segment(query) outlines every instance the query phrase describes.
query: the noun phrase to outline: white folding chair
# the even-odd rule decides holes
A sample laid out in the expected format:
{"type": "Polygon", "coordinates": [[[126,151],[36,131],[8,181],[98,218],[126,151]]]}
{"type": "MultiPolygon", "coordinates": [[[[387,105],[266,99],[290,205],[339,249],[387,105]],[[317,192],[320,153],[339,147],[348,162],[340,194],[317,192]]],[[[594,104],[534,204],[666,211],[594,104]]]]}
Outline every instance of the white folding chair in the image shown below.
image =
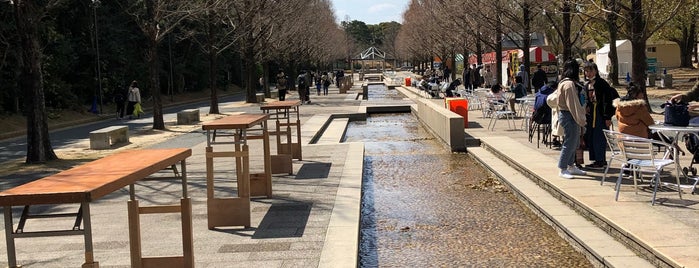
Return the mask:
{"type": "MultiPolygon", "coordinates": [[[[637,180],[644,173],[652,173],[653,177],[650,184],[653,188],[653,195],[651,203],[654,206],[658,188],[660,184],[660,173],[666,167],[675,164],[677,185],[681,185],[679,178],[679,168],[672,157],[676,157],[673,147],[670,144],[659,141],[643,138],[621,137],[616,141],[626,161],[626,165],[622,166],[616,184],[616,191],[615,200],[618,200],[622,180],[623,172],[629,170],[632,174],[632,179],[637,193],[638,193],[637,180]],[[656,146],[664,149],[663,153],[654,151],[656,146]]],[[[682,190],[678,189],[680,200],[682,197],[682,190]]]]}

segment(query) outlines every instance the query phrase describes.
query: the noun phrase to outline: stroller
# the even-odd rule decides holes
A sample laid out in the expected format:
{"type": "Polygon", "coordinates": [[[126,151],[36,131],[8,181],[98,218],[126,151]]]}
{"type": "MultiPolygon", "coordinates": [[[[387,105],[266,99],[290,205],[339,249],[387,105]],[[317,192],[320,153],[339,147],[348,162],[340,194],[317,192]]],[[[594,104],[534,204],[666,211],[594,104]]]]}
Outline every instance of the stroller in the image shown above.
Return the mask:
{"type": "Polygon", "coordinates": [[[689,166],[682,168],[683,173],[688,175],[691,171],[692,176],[696,176],[697,172],[697,168],[692,165],[699,162],[699,133],[689,133],[683,135],[683,139],[685,142],[685,146],[688,152],[692,154],[692,160],[689,166]]]}

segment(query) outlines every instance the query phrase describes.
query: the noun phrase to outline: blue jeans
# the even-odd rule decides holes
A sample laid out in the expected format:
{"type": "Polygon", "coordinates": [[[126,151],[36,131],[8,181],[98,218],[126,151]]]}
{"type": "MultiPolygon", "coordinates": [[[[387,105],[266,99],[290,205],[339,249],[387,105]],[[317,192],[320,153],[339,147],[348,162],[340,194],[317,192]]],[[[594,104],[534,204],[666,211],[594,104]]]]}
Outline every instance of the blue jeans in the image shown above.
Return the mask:
{"type": "Polygon", "coordinates": [[[561,152],[558,164],[558,167],[563,170],[574,164],[575,160],[576,149],[579,147],[581,128],[574,119],[572,115],[569,111],[559,111],[559,124],[563,129],[564,133],[564,137],[562,145],[561,152]]]}

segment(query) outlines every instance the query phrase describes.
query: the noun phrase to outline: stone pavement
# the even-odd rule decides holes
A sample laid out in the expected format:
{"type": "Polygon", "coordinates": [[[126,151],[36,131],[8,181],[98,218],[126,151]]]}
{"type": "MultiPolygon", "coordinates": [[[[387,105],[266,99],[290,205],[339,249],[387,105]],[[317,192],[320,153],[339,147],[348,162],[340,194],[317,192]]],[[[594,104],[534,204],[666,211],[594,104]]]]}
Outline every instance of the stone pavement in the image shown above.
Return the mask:
{"type": "MultiPolygon", "coordinates": [[[[193,156],[188,159],[189,194],[193,201],[194,250],[196,267],[355,267],[357,263],[359,210],[363,159],[363,143],[337,143],[345,124],[343,120],[327,125],[330,118],[363,118],[370,106],[410,105],[410,99],[418,97],[410,87],[397,87],[407,98],[403,100],[377,101],[354,100],[361,86],[356,84],[348,94],[339,94],[334,86],[329,96],[311,95],[312,104],[301,106],[303,161],[294,161],[294,175],[273,175],[273,198],[255,198],[251,205],[253,227],[207,229],[205,168],[204,161],[205,134],[200,128],[148,147],[187,147],[193,149],[193,156]],[[319,136],[317,132],[327,127],[326,135],[319,136]]],[[[557,175],[556,162],[559,151],[528,143],[525,131],[507,129],[506,122],[499,122],[495,131],[484,130],[488,120],[480,117],[480,111],[471,111],[466,135],[480,140],[481,146],[468,148],[468,152],[499,177],[531,208],[599,266],[650,267],[699,267],[699,253],[694,249],[699,240],[695,230],[699,227],[698,206],[699,197],[685,193],[680,201],[676,192],[667,191],[659,194],[659,203],[651,208],[649,193],[646,188],[635,195],[632,187],[626,181],[618,202],[614,201],[613,179],[617,170],[611,170],[612,178],[604,186],[599,186],[599,172],[574,180],[562,180],[557,175]],[[634,248],[646,257],[649,261],[637,257],[627,247],[634,248]]],[[[91,206],[96,260],[104,267],[130,267],[126,208],[127,192],[124,188],[97,201],[91,206]]],[[[17,239],[18,261],[26,267],[78,267],[83,261],[83,244],[81,236],[74,237],[17,239]]],[[[178,215],[155,216],[147,215],[141,218],[144,256],[181,254],[178,215]]],[[[136,190],[142,204],[156,204],[174,201],[180,194],[180,184],[166,180],[149,180],[137,183],[136,190]]],[[[215,161],[217,196],[233,195],[233,161],[215,161]]],[[[222,113],[259,112],[258,104],[221,103],[222,113]]],[[[253,154],[261,149],[261,141],[251,141],[252,170],[261,169],[261,156],[253,154]]],[[[74,211],[76,206],[39,207],[55,212],[74,211]]],[[[55,221],[28,224],[28,229],[55,226],[55,221]]],[[[0,266],[7,266],[5,256],[0,254],[0,266]]],[[[5,252],[5,243],[0,243],[0,252],[5,252]]],[[[68,219],[65,226],[73,226],[68,219]]],[[[288,99],[296,99],[293,93],[288,99]]]]}
{"type": "MultiPolygon", "coordinates": [[[[193,155],[187,159],[188,187],[193,206],[194,246],[196,267],[355,267],[357,262],[360,199],[364,148],[362,143],[341,143],[336,130],[329,131],[335,138],[323,136],[323,144],[309,144],[331,116],[348,117],[364,112],[352,94],[339,94],[336,87],[329,96],[312,96],[313,104],[301,106],[303,161],[294,160],[293,175],[273,175],[273,198],[254,198],[251,204],[252,228],[237,227],[208,229],[206,209],[206,172],[204,155],[206,144],[205,132],[199,127],[176,137],[170,137],[158,144],[143,146],[154,148],[181,147],[192,148],[193,155]]],[[[102,267],[130,267],[126,202],[128,198],[128,189],[122,189],[91,204],[95,258],[102,267]]],[[[18,263],[28,267],[79,267],[84,261],[84,245],[82,236],[65,236],[58,238],[24,238],[16,240],[18,263]]],[[[175,214],[142,215],[141,225],[144,256],[182,255],[179,215],[175,214]]],[[[143,205],[175,203],[181,194],[181,184],[174,180],[156,179],[140,181],[136,186],[137,197],[143,205]]],[[[216,197],[232,197],[235,193],[234,161],[218,158],[214,161],[216,197]]],[[[72,219],[60,220],[29,220],[25,231],[72,227],[72,219]]],[[[260,113],[259,104],[221,103],[221,111],[226,114],[245,112],[260,113]]],[[[262,170],[261,141],[252,139],[249,143],[251,154],[251,172],[262,170]]],[[[63,205],[57,206],[34,206],[32,211],[75,212],[78,206],[63,205]]],[[[7,266],[6,243],[0,243],[0,266],[7,266]]],[[[75,141],[72,146],[87,146],[87,141],[75,141]]],[[[154,177],[172,175],[165,170],[154,177]]],[[[14,207],[15,220],[22,208],[14,207]]],[[[297,95],[293,93],[286,99],[297,99],[297,95]]],[[[271,152],[276,152],[276,144],[272,142],[271,152]]],[[[211,120],[215,117],[202,116],[211,120]]],[[[4,231],[1,238],[4,242],[4,231]]],[[[141,146],[132,144],[136,148],[141,146]]]]}

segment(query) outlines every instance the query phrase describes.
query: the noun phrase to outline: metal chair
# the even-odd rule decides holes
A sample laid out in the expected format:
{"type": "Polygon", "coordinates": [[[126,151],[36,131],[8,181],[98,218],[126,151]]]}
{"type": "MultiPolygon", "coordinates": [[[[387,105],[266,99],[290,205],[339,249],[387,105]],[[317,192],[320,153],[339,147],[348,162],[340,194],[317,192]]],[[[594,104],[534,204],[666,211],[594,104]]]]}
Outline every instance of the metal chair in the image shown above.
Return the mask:
{"type": "Polygon", "coordinates": [[[601,186],[605,182],[608,172],[609,168],[614,160],[622,162],[620,169],[626,161],[625,157],[624,157],[618,144],[619,139],[624,137],[631,138],[635,137],[640,138],[635,136],[622,133],[610,130],[603,129],[603,130],[607,144],[610,150],[610,157],[607,163],[608,163],[601,181],[600,184],[601,186]]]}
{"type": "MultiPolygon", "coordinates": [[[[623,175],[624,171],[630,171],[632,174],[632,179],[637,193],[638,193],[637,180],[644,173],[652,173],[653,177],[650,183],[653,188],[653,195],[651,203],[654,206],[658,188],[660,184],[660,173],[666,167],[675,164],[677,185],[681,185],[679,178],[679,168],[674,160],[671,156],[676,157],[673,147],[669,144],[659,141],[649,139],[617,136],[617,142],[622,155],[626,159],[625,164],[621,168],[615,187],[616,191],[615,200],[618,200],[623,175]],[[662,153],[656,152],[655,147],[666,148],[662,153]]],[[[680,200],[682,197],[682,190],[678,189],[680,200]]]]}
{"type": "Polygon", "coordinates": [[[515,112],[510,110],[509,101],[510,97],[511,99],[511,94],[503,94],[502,102],[498,101],[490,101],[490,106],[492,110],[488,127],[492,131],[493,131],[496,123],[499,118],[504,118],[507,120],[509,129],[512,129],[516,127],[516,124],[514,120],[515,112]]]}

